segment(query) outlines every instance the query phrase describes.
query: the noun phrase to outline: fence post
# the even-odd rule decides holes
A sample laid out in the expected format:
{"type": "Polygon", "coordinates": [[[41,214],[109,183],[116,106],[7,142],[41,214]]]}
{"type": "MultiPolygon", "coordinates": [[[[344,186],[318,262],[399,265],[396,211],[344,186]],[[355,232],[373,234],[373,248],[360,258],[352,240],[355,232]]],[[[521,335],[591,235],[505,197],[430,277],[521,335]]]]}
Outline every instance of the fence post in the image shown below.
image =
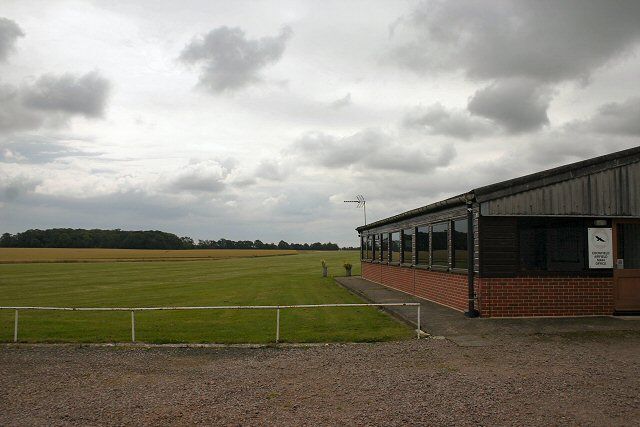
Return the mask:
{"type": "Polygon", "coordinates": [[[421,306],[420,303],[417,307],[417,336],[418,340],[420,338],[421,324],[421,306]]]}
{"type": "Polygon", "coordinates": [[[132,309],[131,311],[131,336],[132,342],[134,342],[136,341],[135,330],[135,313],[132,309]]]}
{"type": "Polygon", "coordinates": [[[280,342],[279,341],[280,333],[280,309],[278,305],[277,309],[276,324],[276,343],[280,342]]]}
{"type": "Polygon", "coordinates": [[[14,342],[17,342],[18,340],[18,328],[19,314],[19,310],[17,309],[15,310],[14,329],[14,342]]]}

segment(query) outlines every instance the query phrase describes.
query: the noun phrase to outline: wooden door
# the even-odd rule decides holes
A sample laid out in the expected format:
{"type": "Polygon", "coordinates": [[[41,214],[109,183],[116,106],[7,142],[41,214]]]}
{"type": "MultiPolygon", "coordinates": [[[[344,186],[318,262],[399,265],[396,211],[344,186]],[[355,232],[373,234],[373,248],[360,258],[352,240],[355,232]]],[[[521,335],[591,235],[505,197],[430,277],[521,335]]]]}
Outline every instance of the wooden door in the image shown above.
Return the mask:
{"type": "Polygon", "coordinates": [[[640,312],[640,221],[636,220],[619,220],[614,222],[614,288],[615,308],[616,312],[640,312]]]}

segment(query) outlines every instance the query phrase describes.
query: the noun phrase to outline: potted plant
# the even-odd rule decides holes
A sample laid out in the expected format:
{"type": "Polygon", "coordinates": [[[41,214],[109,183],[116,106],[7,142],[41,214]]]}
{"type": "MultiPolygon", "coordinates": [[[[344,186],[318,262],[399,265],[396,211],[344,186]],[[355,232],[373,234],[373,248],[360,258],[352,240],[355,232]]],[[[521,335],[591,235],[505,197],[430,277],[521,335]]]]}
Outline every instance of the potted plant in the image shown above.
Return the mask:
{"type": "Polygon", "coordinates": [[[351,276],[352,264],[347,262],[344,262],[343,266],[344,266],[346,272],[346,276],[351,276]]]}
{"type": "Polygon", "coordinates": [[[322,271],[323,277],[327,277],[328,275],[328,267],[326,262],[324,259],[320,262],[322,263],[322,271]]]}

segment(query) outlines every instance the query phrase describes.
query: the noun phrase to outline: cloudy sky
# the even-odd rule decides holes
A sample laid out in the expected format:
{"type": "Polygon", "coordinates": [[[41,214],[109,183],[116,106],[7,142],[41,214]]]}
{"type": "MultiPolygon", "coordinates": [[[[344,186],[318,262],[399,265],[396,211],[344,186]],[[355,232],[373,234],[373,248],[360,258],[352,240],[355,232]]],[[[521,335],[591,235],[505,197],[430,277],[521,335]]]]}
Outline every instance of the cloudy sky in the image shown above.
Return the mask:
{"type": "Polygon", "coordinates": [[[640,144],[640,2],[636,1],[341,1],[57,1],[0,0],[0,232],[18,232],[29,228],[76,227],[159,229],[191,237],[356,243],[355,227],[362,224],[362,211],[341,202],[362,193],[366,198],[369,222],[490,183],[640,144]]]}

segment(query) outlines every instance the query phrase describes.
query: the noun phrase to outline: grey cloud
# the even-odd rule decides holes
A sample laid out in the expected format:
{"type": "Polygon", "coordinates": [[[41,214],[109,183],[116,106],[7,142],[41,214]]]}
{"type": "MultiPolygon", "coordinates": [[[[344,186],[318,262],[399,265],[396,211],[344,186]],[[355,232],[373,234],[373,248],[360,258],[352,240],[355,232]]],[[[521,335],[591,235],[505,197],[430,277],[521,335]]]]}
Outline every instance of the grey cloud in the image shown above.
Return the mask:
{"type": "Polygon", "coordinates": [[[408,113],[403,118],[402,122],[403,128],[419,130],[434,135],[441,135],[468,140],[474,137],[488,135],[496,131],[493,125],[486,120],[471,116],[467,111],[446,109],[442,104],[437,103],[427,107],[419,107],[408,113]]]}
{"type": "Polygon", "coordinates": [[[185,191],[199,193],[221,193],[226,187],[226,179],[232,168],[229,164],[229,162],[213,160],[205,160],[203,161],[194,161],[184,167],[170,180],[169,189],[179,192],[185,191]]]}
{"type": "Polygon", "coordinates": [[[511,133],[518,133],[535,130],[550,123],[547,114],[550,100],[550,94],[548,88],[539,86],[535,81],[524,79],[510,79],[497,82],[477,91],[469,101],[468,110],[473,114],[490,119],[511,133]]]}
{"type": "Polygon", "coordinates": [[[11,202],[25,194],[33,192],[37,186],[42,182],[39,180],[24,176],[20,176],[12,177],[4,176],[0,178],[0,194],[2,194],[4,199],[11,202]]]}
{"type": "Polygon", "coordinates": [[[75,148],[69,145],[68,141],[55,138],[36,136],[21,136],[3,139],[5,140],[0,139],[0,162],[9,163],[34,164],[43,164],[52,162],[56,160],[71,157],[86,157],[99,155],[102,153],[96,152],[91,152],[75,148]]]}
{"type": "Polygon", "coordinates": [[[103,115],[110,88],[109,81],[96,72],[91,72],[81,76],[66,74],[60,76],[50,75],[45,75],[39,78],[34,85],[25,88],[23,96],[25,106],[36,110],[55,111],[72,114],[79,114],[88,117],[102,117],[103,115]]]}
{"type": "Polygon", "coordinates": [[[438,149],[426,154],[424,150],[415,148],[405,147],[399,144],[385,148],[375,155],[366,156],[363,163],[367,168],[382,170],[411,172],[412,173],[422,173],[434,170],[432,169],[449,166],[457,154],[455,148],[452,144],[445,145],[438,149]]]}
{"type": "Polygon", "coordinates": [[[636,136],[640,136],[640,97],[632,97],[623,102],[618,103],[614,102],[605,104],[600,107],[595,115],[586,122],[587,128],[603,134],[610,134],[636,136]]]}
{"type": "Polygon", "coordinates": [[[33,192],[33,183],[27,188],[20,192],[18,197],[12,197],[6,191],[0,194],[0,201],[12,208],[5,210],[5,226],[18,230],[23,230],[28,228],[56,226],[122,228],[124,223],[126,228],[149,228],[158,220],[176,220],[188,214],[191,209],[199,209],[199,206],[187,206],[169,197],[160,197],[141,190],[131,190],[89,197],[77,197],[62,195],[42,194],[33,192]]]}
{"type": "Polygon", "coordinates": [[[108,81],[95,72],[91,72],[82,76],[67,74],[60,76],[46,75],[37,80],[34,84],[27,84],[20,86],[0,85],[0,133],[8,133],[19,131],[37,129],[41,127],[58,127],[65,124],[73,115],[82,115],[89,118],[101,117],[104,113],[110,85],[108,81]]]}
{"type": "Polygon", "coordinates": [[[351,93],[347,93],[345,96],[334,101],[330,104],[331,107],[335,109],[340,109],[348,106],[352,104],[352,102],[351,93]]]}
{"type": "Polygon", "coordinates": [[[267,66],[276,62],[280,59],[292,34],[291,27],[284,27],[276,37],[264,37],[257,39],[248,39],[242,29],[223,26],[211,31],[205,35],[195,39],[185,47],[180,56],[180,60],[188,64],[201,65],[200,85],[215,93],[236,90],[255,83],[262,81],[261,71],[267,66]]]}
{"type": "Polygon", "coordinates": [[[0,104],[3,108],[0,108],[0,134],[14,131],[39,128],[42,125],[46,117],[27,108],[23,103],[21,91],[17,88],[9,85],[0,85],[0,104]]]}
{"type": "Polygon", "coordinates": [[[448,165],[455,156],[455,151],[452,146],[446,146],[437,151],[432,148],[426,152],[421,146],[409,145],[395,140],[389,135],[376,129],[367,129],[349,136],[340,138],[321,132],[312,132],[302,135],[293,145],[292,150],[303,162],[332,169],[352,167],[371,168],[394,171],[409,172],[423,172],[432,168],[448,165]]]}
{"type": "Polygon", "coordinates": [[[401,65],[421,73],[462,70],[471,78],[490,79],[520,77],[549,82],[588,78],[592,71],[633,48],[640,40],[640,2],[633,0],[605,1],[595,0],[536,1],[518,0],[510,2],[465,0],[467,1],[423,1],[408,15],[396,22],[392,38],[407,36],[390,54],[401,65]]]}
{"type": "Polygon", "coordinates": [[[274,181],[281,181],[285,179],[288,175],[288,170],[281,164],[276,161],[265,159],[260,162],[255,171],[255,177],[269,180],[274,181]]]}
{"type": "Polygon", "coordinates": [[[24,37],[24,33],[18,25],[13,21],[7,18],[0,17],[0,62],[5,61],[9,55],[15,48],[16,41],[20,37],[24,37]]]}
{"type": "Polygon", "coordinates": [[[378,152],[383,145],[391,140],[388,136],[376,130],[365,130],[348,137],[340,138],[321,132],[308,132],[301,136],[294,144],[293,149],[296,153],[304,156],[307,161],[317,163],[325,167],[332,168],[346,167],[357,162],[370,152],[378,152]]]}

